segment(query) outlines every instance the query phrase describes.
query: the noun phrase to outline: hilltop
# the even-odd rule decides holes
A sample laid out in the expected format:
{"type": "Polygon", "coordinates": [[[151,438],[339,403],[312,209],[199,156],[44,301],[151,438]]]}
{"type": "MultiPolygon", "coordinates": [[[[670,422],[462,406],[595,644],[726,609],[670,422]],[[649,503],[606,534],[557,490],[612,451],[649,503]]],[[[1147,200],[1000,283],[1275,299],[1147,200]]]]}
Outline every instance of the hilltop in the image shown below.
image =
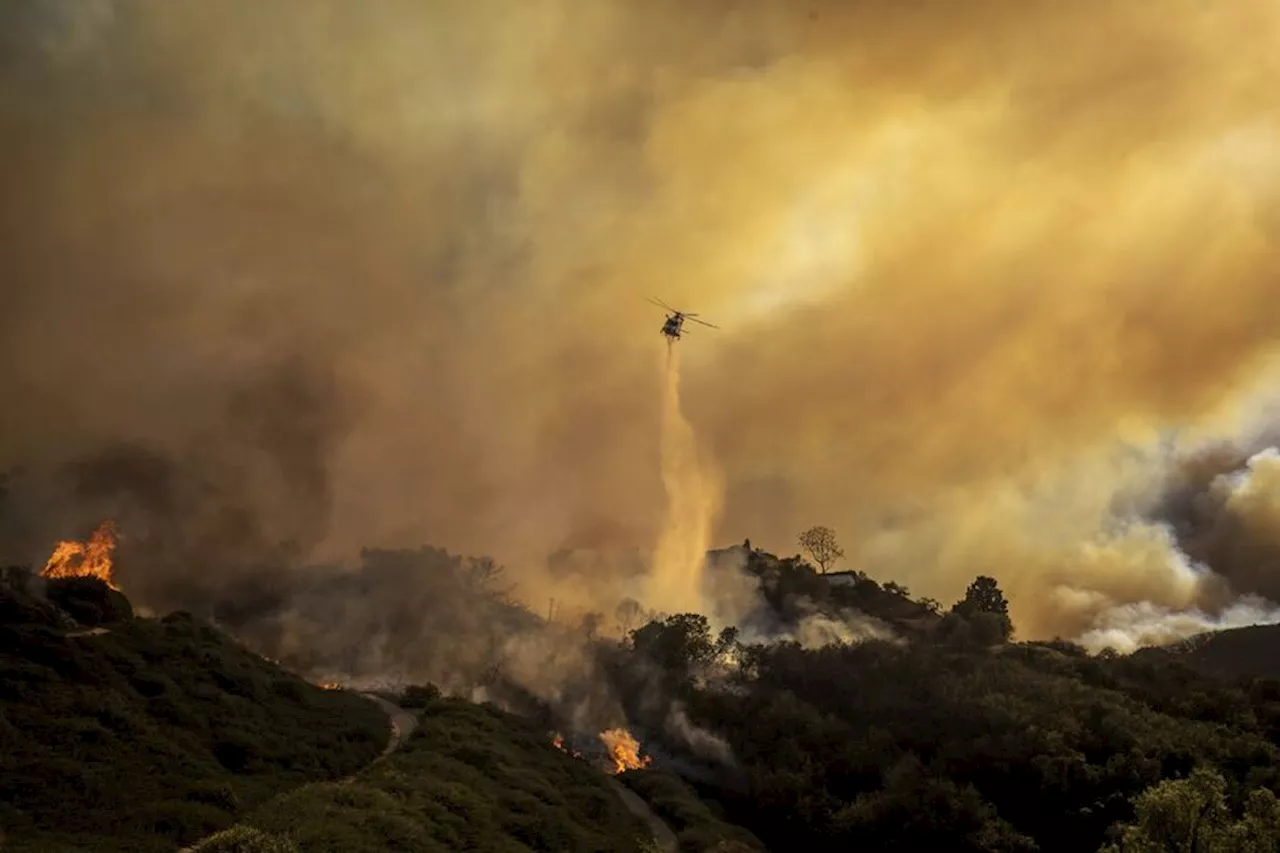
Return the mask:
{"type": "Polygon", "coordinates": [[[1223,677],[1245,678],[1258,677],[1271,679],[1280,678],[1280,625],[1255,625],[1200,634],[1160,650],[1202,672],[1223,677]]]}
{"type": "Polygon", "coordinates": [[[737,571],[754,581],[760,596],[760,607],[742,620],[747,628],[757,625],[769,633],[793,633],[818,614],[844,623],[862,639],[891,634],[922,638],[937,628],[942,619],[936,602],[912,599],[907,589],[891,581],[882,584],[859,571],[819,573],[800,556],[780,557],[758,548],[743,545],[709,552],[708,571],[712,574],[737,571]]]}
{"type": "Polygon", "coordinates": [[[339,778],[359,769],[378,755],[389,737],[386,713],[360,696],[321,689],[247,650],[221,632],[181,612],[159,619],[134,618],[126,598],[92,577],[52,580],[0,584],[0,793],[0,818],[9,850],[163,851],[231,825],[239,814],[279,792],[308,781],[339,778]],[[86,620],[79,624],[58,602],[86,620]]]}

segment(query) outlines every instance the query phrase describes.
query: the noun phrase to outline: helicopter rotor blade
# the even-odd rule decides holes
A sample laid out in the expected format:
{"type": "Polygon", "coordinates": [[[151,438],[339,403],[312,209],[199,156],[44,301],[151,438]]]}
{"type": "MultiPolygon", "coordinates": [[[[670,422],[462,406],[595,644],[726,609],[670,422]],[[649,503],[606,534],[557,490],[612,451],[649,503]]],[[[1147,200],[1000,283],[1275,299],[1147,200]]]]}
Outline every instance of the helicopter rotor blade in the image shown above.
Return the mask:
{"type": "Polygon", "coordinates": [[[686,319],[692,319],[696,323],[702,324],[711,328],[719,329],[720,327],[708,322],[703,320],[697,319],[692,315],[685,315],[686,319]]]}
{"type": "Polygon", "coordinates": [[[676,313],[681,313],[661,300],[653,297],[649,297],[648,300],[652,303],[669,311],[676,313]]]}

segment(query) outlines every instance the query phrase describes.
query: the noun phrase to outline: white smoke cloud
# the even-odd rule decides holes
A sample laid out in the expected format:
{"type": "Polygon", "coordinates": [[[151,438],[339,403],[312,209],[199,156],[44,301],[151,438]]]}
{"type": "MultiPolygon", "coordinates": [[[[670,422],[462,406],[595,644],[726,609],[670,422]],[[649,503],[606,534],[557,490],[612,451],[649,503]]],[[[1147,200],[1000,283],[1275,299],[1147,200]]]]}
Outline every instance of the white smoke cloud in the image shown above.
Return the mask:
{"type": "Polygon", "coordinates": [[[690,720],[683,704],[676,701],[671,707],[664,722],[664,730],[667,735],[676,739],[689,748],[695,755],[716,761],[726,766],[735,763],[732,750],[727,741],[705,729],[697,726],[690,720]]]}
{"type": "Polygon", "coordinates": [[[1116,606],[1099,614],[1095,627],[1078,638],[1077,642],[1093,653],[1109,648],[1126,655],[1142,647],[1168,645],[1203,633],[1257,625],[1280,624],[1280,606],[1257,596],[1243,596],[1217,614],[1210,614],[1196,607],[1179,611],[1148,602],[1138,602],[1116,606]]]}

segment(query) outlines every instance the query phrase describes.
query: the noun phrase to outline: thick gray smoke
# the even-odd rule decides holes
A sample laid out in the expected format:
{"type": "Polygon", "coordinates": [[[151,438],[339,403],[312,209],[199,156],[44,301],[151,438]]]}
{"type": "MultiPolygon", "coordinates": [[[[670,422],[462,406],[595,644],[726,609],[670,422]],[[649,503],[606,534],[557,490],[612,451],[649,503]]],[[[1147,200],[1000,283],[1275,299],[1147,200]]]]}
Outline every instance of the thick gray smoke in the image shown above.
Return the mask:
{"type": "Polygon", "coordinates": [[[1232,593],[1256,595],[1280,603],[1280,451],[1271,446],[1254,452],[1228,446],[1210,448],[1190,458],[1174,472],[1168,496],[1157,509],[1157,514],[1171,525],[1183,550],[1195,561],[1206,566],[1225,581],[1232,593]]]}
{"type": "Polygon", "coordinates": [[[1280,622],[1280,452],[1275,447],[1217,442],[1171,458],[1149,499],[1127,509],[1129,521],[1116,525],[1110,540],[1098,542],[1084,552],[1109,565],[1128,566],[1134,581],[1163,575],[1165,600],[1108,598],[1097,590],[1065,584],[1053,591],[1059,611],[1091,614],[1078,639],[1089,649],[1111,648],[1126,652],[1145,645],[1163,645],[1208,631],[1280,622]]]}
{"type": "Polygon", "coordinates": [[[327,533],[332,503],[329,465],[346,426],[344,402],[332,376],[302,361],[286,359],[259,371],[228,379],[216,398],[222,406],[210,410],[208,420],[189,431],[150,440],[129,436],[97,442],[91,450],[64,460],[39,460],[12,478],[8,511],[0,517],[0,536],[8,559],[39,565],[56,539],[81,535],[106,517],[115,520],[121,532],[119,581],[140,604],[153,609],[196,608],[226,599],[259,598],[274,586],[274,575],[296,564],[327,533]]]}
{"type": "MultiPolygon", "coordinates": [[[[1106,506],[1130,473],[1099,458],[1128,432],[1144,441],[1167,424],[1212,424],[1273,355],[1280,196],[1274,2],[1065,3],[712,0],[703,3],[543,0],[168,3],[139,0],[33,1],[0,5],[0,367],[0,470],[15,470],[0,520],[0,560],[39,563],[55,539],[83,534],[108,514],[120,524],[120,582],[145,607],[203,609],[270,648],[337,670],[416,673],[480,690],[494,666],[572,705],[595,664],[506,605],[475,603],[469,565],[430,551],[402,566],[380,549],[430,544],[501,560],[523,605],[554,608],[569,625],[643,592],[644,557],[600,558],[587,574],[544,561],[555,549],[651,552],[672,520],[693,532],[665,540],[679,567],[705,543],[750,537],[779,552],[818,517],[845,531],[851,563],[949,600],[978,572],[1001,578],[1022,637],[1109,630],[1130,604],[1213,615],[1239,592],[1275,596],[1272,460],[1194,485],[1177,506],[1118,519],[1106,506]],[[723,475],[723,493],[669,478],[697,517],[669,518],[661,461],[663,380],[653,294],[722,325],[682,343],[681,414],[723,475]],[[433,635],[428,616],[456,633],[433,635]]],[[[808,642],[868,634],[858,614],[824,614],[794,635],[808,642]]],[[[724,621],[752,612],[755,589],[729,595],[724,621]]]]}

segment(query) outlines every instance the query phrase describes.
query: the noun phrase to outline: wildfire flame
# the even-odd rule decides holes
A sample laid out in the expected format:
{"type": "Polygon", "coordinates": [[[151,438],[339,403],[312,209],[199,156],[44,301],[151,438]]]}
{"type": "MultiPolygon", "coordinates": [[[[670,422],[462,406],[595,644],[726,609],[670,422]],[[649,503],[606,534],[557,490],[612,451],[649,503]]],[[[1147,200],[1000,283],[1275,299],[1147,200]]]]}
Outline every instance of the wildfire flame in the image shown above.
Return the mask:
{"type": "Polygon", "coordinates": [[[575,758],[581,759],[581,754],[575,750],[570,750],[566,748],[563,736],[558,732],[552,732],[552,740],[553,746],[559,750],[568,754],[575,758]]]}
{"type": "Polygon", "coordinates": [[[345,688],[340,683],[334,682],[327,682],[319,685],[322,689],[329,690],[341,690],[345,688]]]}
{"type": "Polygon", "coordinates": [[[113,581],[113,563],[112,554],[116,546],[116,529],[113,521],[107,519],[94,531],[87,542],[69,540],[59,541],[41,573],[46,578],[93,577],[103,581],[112,589],[119,590],[113,581]]]}
{"type": "Polygon", "coordinates": [[[599,734],[599,738],[606,748],[614,767],[610,772],[615,775],[630,770],[642,769],[649,766],[652,760],[650,756],[641,755],[641,748],[639,743],[630,732],[622,728],[617,728],[604,731],[599,734]]]}

